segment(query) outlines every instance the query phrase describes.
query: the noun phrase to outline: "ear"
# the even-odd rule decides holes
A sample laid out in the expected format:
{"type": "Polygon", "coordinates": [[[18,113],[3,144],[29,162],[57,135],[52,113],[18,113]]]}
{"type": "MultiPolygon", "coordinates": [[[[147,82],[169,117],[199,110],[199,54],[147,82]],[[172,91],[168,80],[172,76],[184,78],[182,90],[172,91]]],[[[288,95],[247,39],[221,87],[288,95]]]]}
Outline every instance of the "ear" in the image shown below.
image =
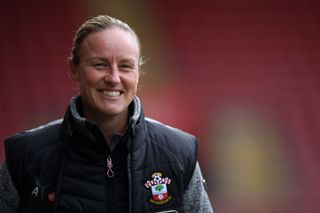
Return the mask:
{"type": "Polygon", "coordinates": [[[78,65],[75,65],[70,57],[69,62],[69,67],[70,75],[75,82],[79,82],[79,74],[78,65]]]}

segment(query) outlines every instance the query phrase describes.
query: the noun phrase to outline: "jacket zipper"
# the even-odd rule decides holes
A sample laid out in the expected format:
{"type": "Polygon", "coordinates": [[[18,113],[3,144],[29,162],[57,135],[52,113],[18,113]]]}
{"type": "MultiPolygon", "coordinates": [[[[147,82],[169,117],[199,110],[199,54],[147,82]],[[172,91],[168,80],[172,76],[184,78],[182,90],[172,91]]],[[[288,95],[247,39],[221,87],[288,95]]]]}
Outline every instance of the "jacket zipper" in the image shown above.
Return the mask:
{"type": "Polygon", "coordinates": [[[112,178],[114,177],[114,173],[112,169],[113,167],[112,159],[110,155],[111,154],[107,154],[106,171],[105,170],[106,178],[105,182],[107,203],[106,201],[107,208],[107,212],[112,212],[110,200],[112,196],[111,188],[112,186],[112,178]]]}
{"type": "Polygon", "coordinates": [[[112,178],[114,177],[114,173],[112,169],[113,167],[112,159],[110,155],[108,155],[107,158],[107,171],[106,173],[108,178],[112,178]]]}

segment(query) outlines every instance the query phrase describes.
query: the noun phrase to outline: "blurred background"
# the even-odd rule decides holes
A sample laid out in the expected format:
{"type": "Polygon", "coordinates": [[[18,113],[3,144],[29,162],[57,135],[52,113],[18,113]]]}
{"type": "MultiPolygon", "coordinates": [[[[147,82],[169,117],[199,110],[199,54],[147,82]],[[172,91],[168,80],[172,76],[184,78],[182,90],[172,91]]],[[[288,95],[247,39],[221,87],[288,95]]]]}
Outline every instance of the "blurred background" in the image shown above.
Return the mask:
{"type": "MultiPolygon", "coordinates": [[[[146,115],[194,134],[199,138],[201,167],[208,183],[210,199],[217,213],[313,213],[320,212],[320,77],[320,1],[316,0],[181,0],[89,0],[32,0],[28,1],[10,0],[0,4],[0,69],[0,120],[0,140],[22,130],[29,129],[63,116],[70,99],[78,91],[68,74],[67,60],[75,31],[87,19],[99,14],[107,14],[124,20],[136,30],[142,42],[142,50],[149,62],[143,67],[145,73],[142,77],[138,94],[143,101],[146,115]]],[[[4,162],[3,143],[0,147],[0,162],[4,162]]]]}

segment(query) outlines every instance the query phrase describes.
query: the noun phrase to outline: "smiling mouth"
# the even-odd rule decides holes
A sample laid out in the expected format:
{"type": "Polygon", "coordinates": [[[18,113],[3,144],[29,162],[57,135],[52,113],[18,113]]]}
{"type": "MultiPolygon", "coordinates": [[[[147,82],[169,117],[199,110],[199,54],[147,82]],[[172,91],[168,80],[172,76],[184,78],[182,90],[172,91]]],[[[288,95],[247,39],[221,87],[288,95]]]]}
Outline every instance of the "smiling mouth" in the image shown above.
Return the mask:
{"type": "Polygon", "coordinates": [[[99,91],[103,96],[108,97],[118,97],[123,93],[120,91],[111,91],[103,90],[99,90],[99,91]]]}

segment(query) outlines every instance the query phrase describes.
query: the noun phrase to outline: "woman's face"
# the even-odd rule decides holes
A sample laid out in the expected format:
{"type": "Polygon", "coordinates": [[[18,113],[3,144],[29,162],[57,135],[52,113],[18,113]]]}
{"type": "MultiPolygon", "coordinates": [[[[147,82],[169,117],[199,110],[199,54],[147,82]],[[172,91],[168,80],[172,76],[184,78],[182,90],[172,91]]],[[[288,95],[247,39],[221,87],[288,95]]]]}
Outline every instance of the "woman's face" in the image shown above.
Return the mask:
{"type": "Polygon", "coordinates": [[[79,52],[79,66],[71,64],[71,70],[73,78],[79,83],[80,90],[84,111],[84,115],[88,120],[105,119],[116,116],[127,116],[128,111],[128,107],[136,94],[139,77],[139,46],[135,35],[118,27],[112,27],[100,32],[95,32],[87,36],[80,45],[79,52]]]}

